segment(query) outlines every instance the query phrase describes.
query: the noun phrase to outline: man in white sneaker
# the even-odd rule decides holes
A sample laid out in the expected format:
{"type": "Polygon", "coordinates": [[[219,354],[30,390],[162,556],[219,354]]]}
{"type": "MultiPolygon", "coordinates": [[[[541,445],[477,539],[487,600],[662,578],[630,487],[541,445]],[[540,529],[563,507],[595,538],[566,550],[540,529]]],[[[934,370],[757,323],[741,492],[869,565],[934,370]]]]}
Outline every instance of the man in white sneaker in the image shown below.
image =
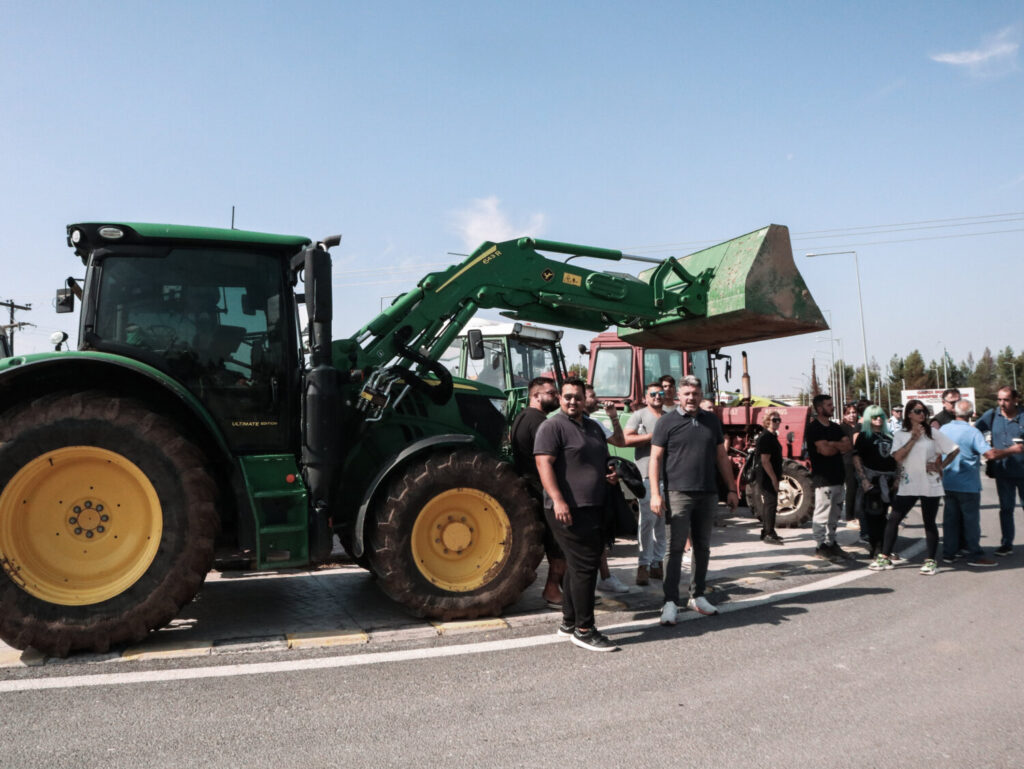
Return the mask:
{"type": "MultiPolygon", "coordinates": [[[[609,402],[601,403],[597,398],[595,388],[587,383],[584,405],[584,418],[588,418],[599,410],[603,408],[612,428],[597,420],[593,420],[603,432],[609,445],[622,448],[626,446],[622,428],[615,405],[609,402]]],[[[610,593],[625,593],[629,591],[628,586],[614,574],[610,572],[608,564],[608,552],[614,543],[614,535],[610,534],[599,564],[599,579],[596,587],[598,591],[610,593]]]]}
{"type": "Polygon", "coordinates": [[[648,493],[645,498],[638,500],[640,511],[638,533],[638,544],[639,548],[636,584],[642,586],[649,584],[650,579],[661,580],[664,576],[662,563],[666,550],[666,534],[665,519],[663,515],[654,515],[650,508],[650,493],[649,462],[653,432],[658,419],[662,416],[664,392],[657,382],[647,383],[645,390],[646,407],[632,413],[624,430],[626,445],[635,448],[635,462],[642,475],[648,493]]]}
{"type": "Polygon", "coordinates": [[[702,397],[702,384],[697,377],[687,376],[681,379],[678,394],[679,410],[666,413],[657,421],[652,439],[649,471],[652,513],[663,515],[666,508],[660,489],[663,477],[667,491],[670,529],[669,555],[665,571],[664,588],[665,601],[660,622],[665,625],[675,624],[677,620],[681,563],[687,535],[691,537],[693,558],[687,607],[703,615],[717,614],[718,609],[704,597],[710,553],[710,540],[718,498],[716,470],[728,489],[728,506],[734,510],[738,503],[732,467],[725,450],[722,425],[716,416],[699,408],[702,397]]]}

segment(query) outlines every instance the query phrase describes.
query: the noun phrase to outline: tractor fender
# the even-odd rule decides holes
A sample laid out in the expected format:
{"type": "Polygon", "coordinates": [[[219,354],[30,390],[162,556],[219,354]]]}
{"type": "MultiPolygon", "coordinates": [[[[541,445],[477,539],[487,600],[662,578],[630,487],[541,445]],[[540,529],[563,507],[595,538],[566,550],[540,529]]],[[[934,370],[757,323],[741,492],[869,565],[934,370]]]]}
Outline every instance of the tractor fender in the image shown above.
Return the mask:
{"type": "Polygon", "coordinates": [[[191,423],[194,429],[213,441],[224,458],[232,454],[219,428],[200,400],[178,381],[158,369],[130,358],[108,353],[88,351],[67,351],[20,356],[0,361],[0,410],[52,392],[84,390],[102,390],[135,397],[144,401],[159,402],[172,419],[183,419],[191,423]]]}
{"type": "Polygon", "coordinates": [[[364,533],[366,517],[370,506],[380,487],[393,471],[407,462],[412,458],[430,449],[446,445],[457,446],[475,443],[472,436],[461,434],[440,434],[421,439],[407,446],[401,451],[391,456],[369,485],[359,508],[354,526],[353,539],[354,557],[361,558],[365,552],[364,533]]]}

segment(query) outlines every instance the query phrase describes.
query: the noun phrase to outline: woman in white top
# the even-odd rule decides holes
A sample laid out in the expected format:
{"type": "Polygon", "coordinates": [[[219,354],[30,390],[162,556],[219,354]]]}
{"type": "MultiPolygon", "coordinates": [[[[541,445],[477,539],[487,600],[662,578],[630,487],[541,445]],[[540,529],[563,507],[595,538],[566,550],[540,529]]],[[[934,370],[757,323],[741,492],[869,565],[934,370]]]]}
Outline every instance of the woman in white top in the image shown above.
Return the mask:
{"type": "Polygon", "coordinates": [[[940,431],[930,429],[928,410],[920,400],[910,400],[906,405],[902,427],[893,435],[892,456],[899,463],[898,478],[898,489],[887,524],[881,552],[870,568],[877,570],[892,569],[891,556],[901,521],[920,499],[927,541],[927,557],[921,569],[922,574],[933,575],[937,569],[936,557],[939,537],[936,522],[940,498],[944,495],[940,471],[958,454],[959,446],[940,431]]]}

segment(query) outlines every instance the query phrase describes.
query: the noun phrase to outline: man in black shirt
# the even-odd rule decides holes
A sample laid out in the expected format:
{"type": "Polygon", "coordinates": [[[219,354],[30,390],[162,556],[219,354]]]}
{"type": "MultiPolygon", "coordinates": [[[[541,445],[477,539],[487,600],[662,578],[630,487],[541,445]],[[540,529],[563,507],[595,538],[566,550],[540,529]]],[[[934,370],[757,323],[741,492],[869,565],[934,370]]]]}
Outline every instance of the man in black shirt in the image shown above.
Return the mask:
{"type": "Polygon", "coordinates": [[[594,420],[584,417],[585,383],[577,378],[569,378],[562,383],[561,410],[538,428],[534,448],[535,460],[544,491],[545,516],[567,560],[563,597],[563,621],[557,632],[582,648],[594,651],[613,651],[618,648],[594,626],[594,602],[599,562],[604,549],[604,520],[609,486],[618,483],[618,475],[609,465],[609,456],[605,434],[594,420]]]}
{"type": "Polygon", "coordinates": [[[942,409],[932,418],[931,423],[932,429],[938,429],[956,420],[955,407],[956,403],[961,400],[961,392],[956,388],[950,388],[943,391],[942,396],[942,409]]]}
{"type": "MultiPolygon", "coordinates": [[[[539,501],[542,493],[540,481],[534,456],[534,446],[537,430],[546,420],[548,415],[559,408],[559,395],[555,380],[547,377],[537,377],[530,382],[528,388],[528,405],[516,417],[509,432],[514,463],[517,471],[528,480],[539,501]]],[[[544,546],[549,566],[547,580],[541,595],[551,608],[561,607],[563,599],[561,583],[566,567],[564,556],[545,519],[544,546]]]]}
{"type": "Polygon", "coordinates": [[[687,607],[703,615],[717,614],[717,608],[704,597],[710,552],[710,539],[718,497],[717,474],[728,487],[728,506],[734,510],[738,503],[732,468],[725,450],[722,426],[715,414],[698,409],[702,394],[702,384],[696,377],[688,376],[680,380],[678,398],[681,409],[667,413],[656,422],[652,438],[649,471],[652,513],[663,515],[664,501],[661,493],[661,478],[665,477],[670,513],[669,557],[665,569],[664,590],[665,602],[660,623],[667,625],[676,624],[682,556],[687,536],[692,540],[692,574],[687,607]]]}
{"type": "Polygon", "coordinates": [[[805,437],[812,470],[812,481],[815,491],[815,504],[812,521],[812,533],[817,543],[815,557],[831,560],[850,557],[837,544],[835,536],[843,500],[845,477],[843,454],[850,452],[853,448],[851,440],[844,435],[839,425],[831,421],[834,411],[834,404],[830,395],[820,394],[815,396],[812,403],[816,415],[808,425],[805,437]]]}

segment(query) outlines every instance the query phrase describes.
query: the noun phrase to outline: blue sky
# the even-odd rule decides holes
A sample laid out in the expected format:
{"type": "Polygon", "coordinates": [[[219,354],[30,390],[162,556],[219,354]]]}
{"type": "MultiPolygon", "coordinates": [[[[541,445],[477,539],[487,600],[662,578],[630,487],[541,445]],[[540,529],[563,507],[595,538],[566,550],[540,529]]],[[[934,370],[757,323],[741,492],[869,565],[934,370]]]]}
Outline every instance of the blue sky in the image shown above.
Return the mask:
{"type": "MultiPolygon", "coordinates": [[[[62,240],[66,223],[93,220],[152,221],[228,227],[233,204],[238,228],[316,236],[344,233],[335,255],[336,334],[352,334],[391,297],[478,242],[525,234],[665,256],[681,255],[773,222],[789,226],[799,267],[851,363],[861,363],[861,338],[852,255],[804,259],[806,251],[856,250],[861,271],[868,353],[880,362],[916,347],[927,358],[1024,346],[1015,325],[1024,228],[1024,83],[1021,54],[1024,8],[1019,2],[878,2],[622,3],[24,2],[3,1],[4,23],[0,29],[0,175],[5,181],[0,217],[0,298],[34,305],[17,317],[38,325],[15,336],[19,353],[45,349],[51,331],[76,328],[52,310],[53,290],[82,269],[62,240]]],[[[755,392],[791,393],[805,383],[812,357],[826,362],[830,342],[805,336],[748,345],[755,392]]]]}

